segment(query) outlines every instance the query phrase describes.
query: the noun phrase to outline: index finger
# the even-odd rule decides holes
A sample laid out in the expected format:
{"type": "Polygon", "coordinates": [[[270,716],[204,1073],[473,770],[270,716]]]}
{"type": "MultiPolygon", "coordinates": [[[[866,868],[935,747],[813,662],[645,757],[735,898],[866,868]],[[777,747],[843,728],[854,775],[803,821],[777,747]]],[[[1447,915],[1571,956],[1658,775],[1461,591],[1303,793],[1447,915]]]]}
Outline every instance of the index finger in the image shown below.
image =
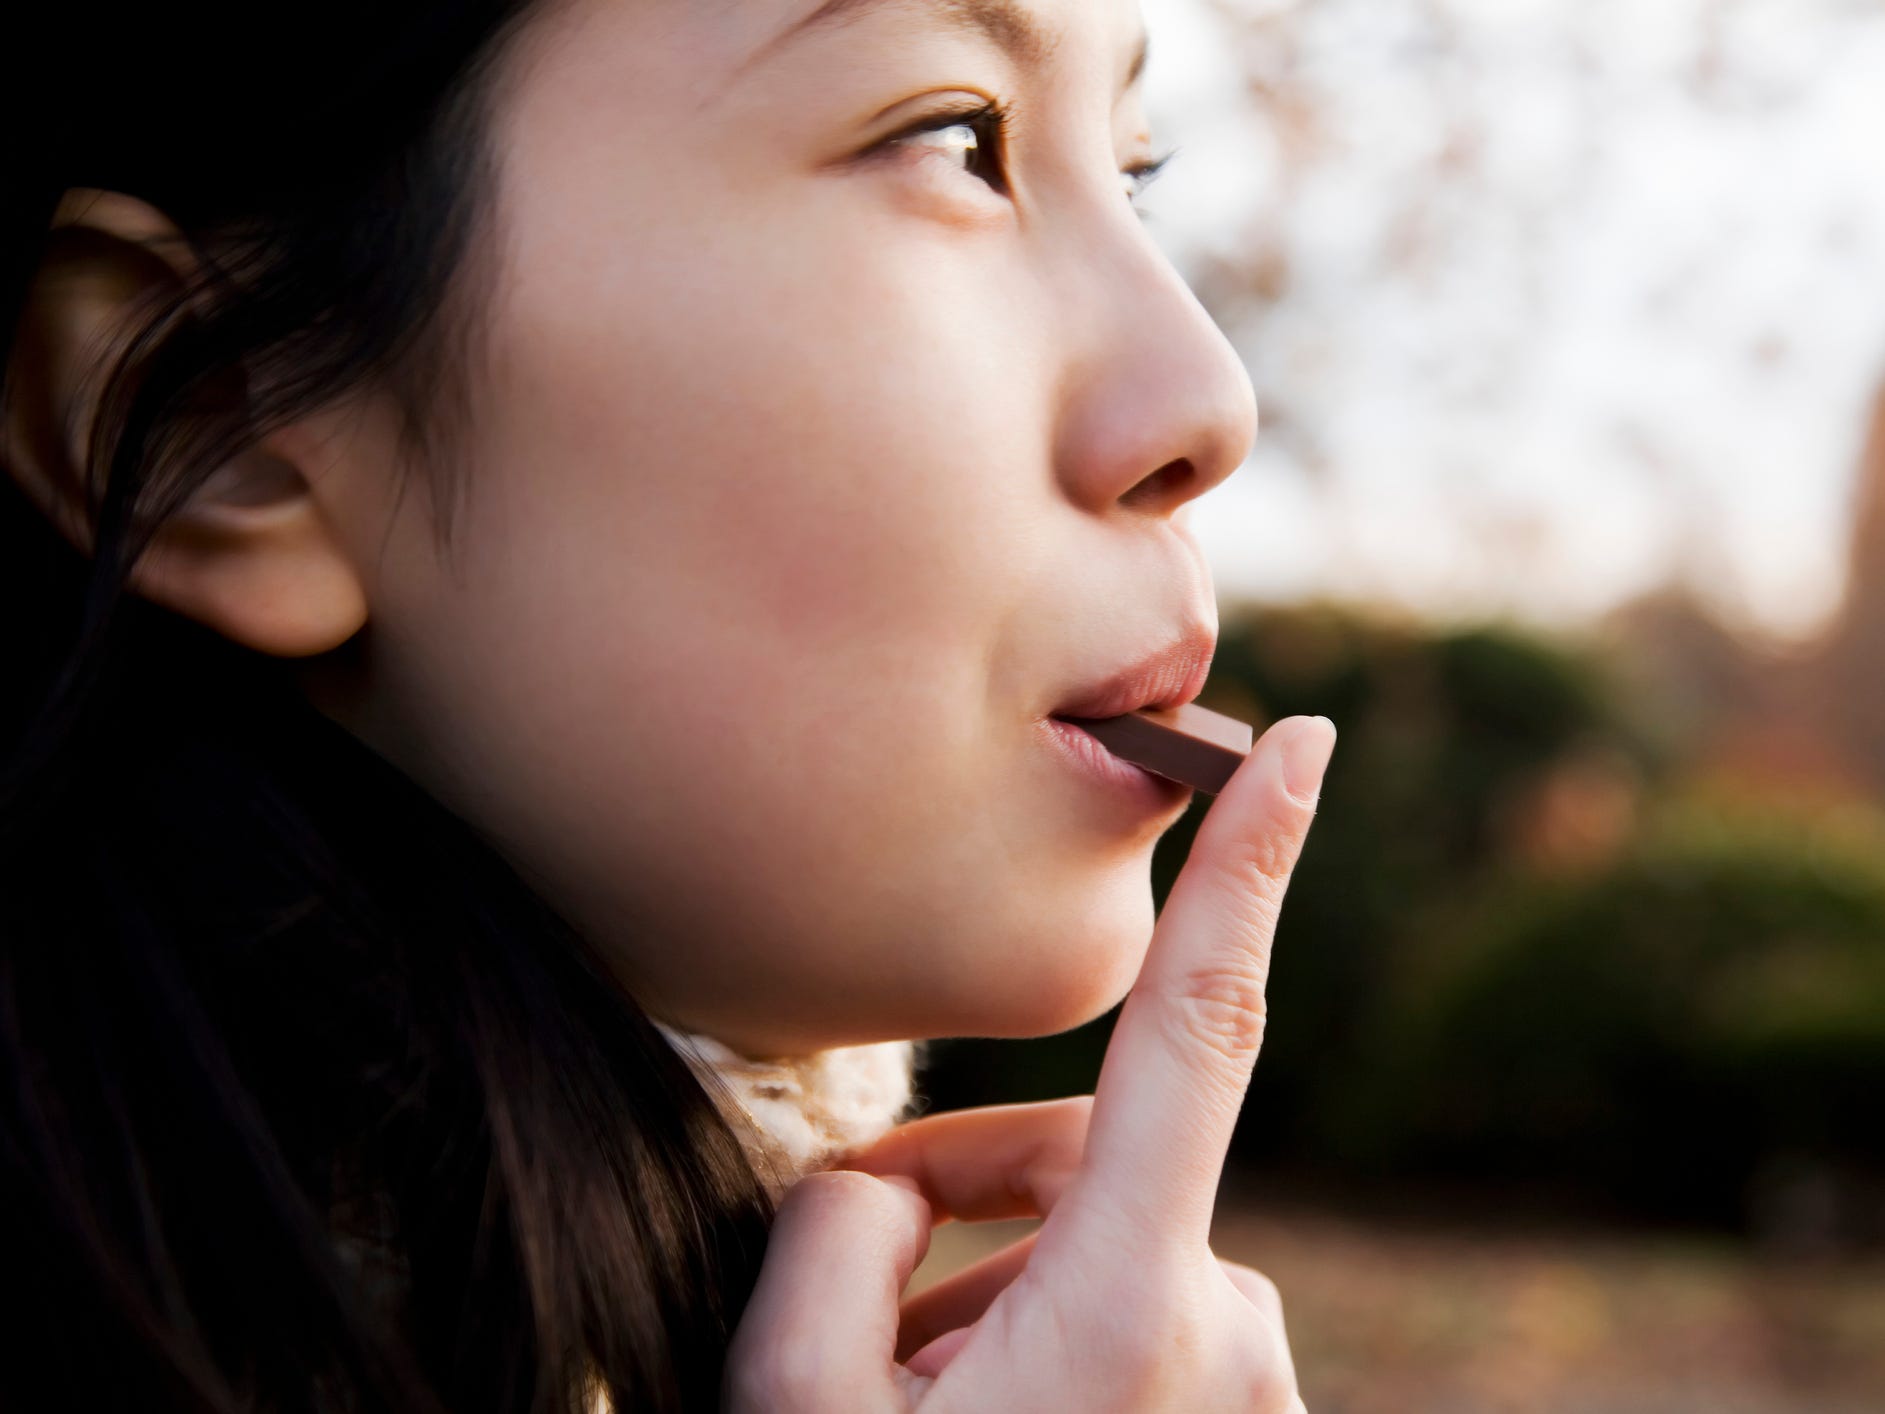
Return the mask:
{"type": "Polygon", "coordinates": [[[1091,1096],[1077,1096],[1059,1100],[974,1108],[925,1116],[899,1125],[866,1149],[847,1156],[840,1166],[884,1177],[897,1176],[910,1180],[929,1203],[934,1221],[957,1220],[975,1222],[1047,1215],[1078,1166],[1084,1146],[1091,1096]]]}
{"type": "Polygon", "coordinates": [[[1336,731],[1326,719],[1297,717],[1273,725],[1241,764],[1206,816],[1158,921],[1144,964],[1118,1019],[1096,1087],[1084,1160],[1055,1214],[1125,1225],[1123,1230],[1183,1244],[1208,1245],[1210,1220],[1226,1152],[1264,1033],[1271,948],[1284,893],[1311,823],[1336,731]]]}

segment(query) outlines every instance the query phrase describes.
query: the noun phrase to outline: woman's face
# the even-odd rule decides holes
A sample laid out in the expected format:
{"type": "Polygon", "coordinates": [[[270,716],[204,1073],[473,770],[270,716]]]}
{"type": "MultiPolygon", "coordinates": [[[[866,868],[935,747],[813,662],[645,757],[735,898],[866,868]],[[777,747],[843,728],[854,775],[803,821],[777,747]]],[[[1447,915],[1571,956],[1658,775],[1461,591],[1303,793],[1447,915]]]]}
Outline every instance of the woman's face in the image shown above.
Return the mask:
{"type": "Polygon", "coordinates": [[[1129,70],[1142,27],[1130,0],[563,0],[532,21],[497,105],[494,297],[486,304],[461,508],[449,556],[436,554],[422,494],[393,503],[392,436],[350,421],[323,492],[368,581],[371,619],[346,685],[309,674],[316,699],[481,828],[612,960],[651,1013],[762,1054],[905,1036],[1046,1034],[1100,1014],[1130,986],[1152,931],[1149,855],[1187,798],[1128,791],[1070,765],[1043,720],[1089,686],[1216,620],[1206,565],[1178,512],[1244,461],[1256,431],[1253,389],[1233,351],[1143,229],[1121,170],[1154,155],[1129,70]],[[1007,138],[931,121],[993,101],[1013,110],[1007,138]]]}

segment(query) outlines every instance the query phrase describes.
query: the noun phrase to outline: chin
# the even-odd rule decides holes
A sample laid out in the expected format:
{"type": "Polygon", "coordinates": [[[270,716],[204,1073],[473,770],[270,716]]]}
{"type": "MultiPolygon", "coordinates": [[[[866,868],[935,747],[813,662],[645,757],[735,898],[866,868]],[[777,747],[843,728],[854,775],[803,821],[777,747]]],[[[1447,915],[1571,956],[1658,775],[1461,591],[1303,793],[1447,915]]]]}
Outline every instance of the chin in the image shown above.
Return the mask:
{"type": "Polygon", "coordinates": [[[1149,939],[1149,925],[1143,933],[1108,932],[1096,945],[1092,936],[1070,940],[1064,949],[1036,957],[1030,969],[1013,968],[999,998],[978,997],[980,1014],[959,1034],[1014,1039],[1053,1035],[1078,1027],[1105,1014],[1125,997],[1137,977],[1149,939]]]}

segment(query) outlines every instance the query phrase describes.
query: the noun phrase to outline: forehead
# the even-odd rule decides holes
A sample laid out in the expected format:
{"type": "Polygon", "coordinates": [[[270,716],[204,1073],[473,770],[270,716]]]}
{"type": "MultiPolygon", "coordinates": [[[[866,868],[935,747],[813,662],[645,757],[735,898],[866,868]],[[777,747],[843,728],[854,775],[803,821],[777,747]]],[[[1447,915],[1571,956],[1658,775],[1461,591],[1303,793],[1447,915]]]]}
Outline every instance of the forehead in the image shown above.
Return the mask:
{"type": "Polygon", "coordinates": [[[1135,82],[1146,64],[1147,42],[1135,0],[734,0],[748,35],[736,72],[768,63],[796,47],[869,25],[896,23],[900,28],[970,36],[987,42],[1006,54],[1018,68],[1034,70],[1046,67],[1070,37],[1088,29],[1117,54],[1121,90],[1135,82]]]}

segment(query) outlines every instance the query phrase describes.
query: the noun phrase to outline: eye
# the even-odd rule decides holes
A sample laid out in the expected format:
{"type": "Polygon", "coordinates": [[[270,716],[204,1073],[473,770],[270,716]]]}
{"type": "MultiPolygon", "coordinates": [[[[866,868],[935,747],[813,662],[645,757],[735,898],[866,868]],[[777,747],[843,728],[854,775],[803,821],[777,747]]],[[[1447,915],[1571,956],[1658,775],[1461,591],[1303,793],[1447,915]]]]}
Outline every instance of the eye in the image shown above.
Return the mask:
{"type": "MultiPolygon", "coordinates": [[[[883,141],[886,148],[914,147],[940,154],[946,160],[960,164],[964,170],[1006,195],[1008,188],[1003,162],[1008,140],[1009,112],[1002,104],[990,102],[970,109],[937,114],[883,141]]],[[[1156,158],[1140,162],[1121,170],[1128,199],[1138,212],[1138,200],[1176,154],[1176,148],[1156,158]]]]}
{"type": "Polygon", "coordinates": [[[884,141],[887,147],[915,147],[939,153],[947,160],[960,162],[964,169],[1004,194],[1008,185],[1000,163],[1008,121],[1008,111],[997,103],[986,103],[971,110],[938,114],[884,141]]]}
{"type": "Polygon", "coordinates": [[[1123,169],[1121,174],[1126,180],[1126,189],[1129,200],[1142,217],[1152,219],[1149,214],[1138,208],[1138,202],[1146,190],[1165,169],[1167,165],[1177,154],[1177,149],[1173,149],[1154,159],[1147,160],[1123,169]]]}

